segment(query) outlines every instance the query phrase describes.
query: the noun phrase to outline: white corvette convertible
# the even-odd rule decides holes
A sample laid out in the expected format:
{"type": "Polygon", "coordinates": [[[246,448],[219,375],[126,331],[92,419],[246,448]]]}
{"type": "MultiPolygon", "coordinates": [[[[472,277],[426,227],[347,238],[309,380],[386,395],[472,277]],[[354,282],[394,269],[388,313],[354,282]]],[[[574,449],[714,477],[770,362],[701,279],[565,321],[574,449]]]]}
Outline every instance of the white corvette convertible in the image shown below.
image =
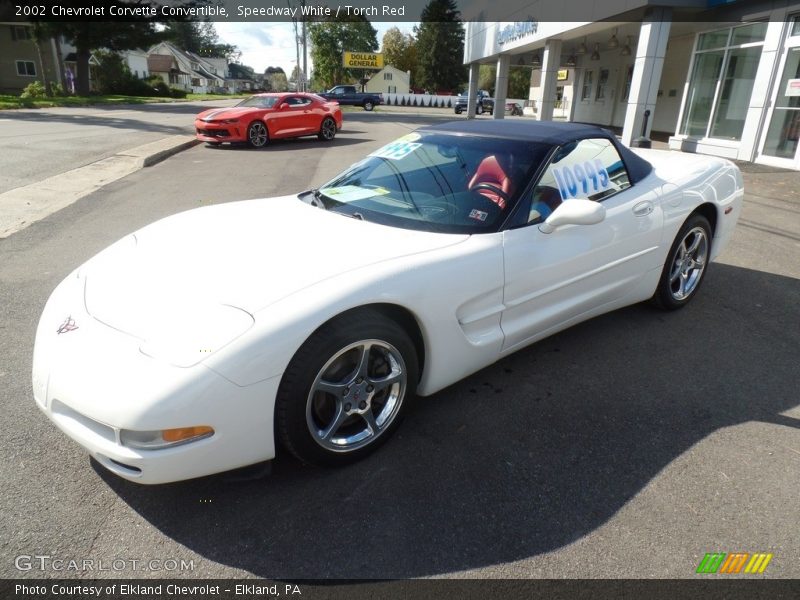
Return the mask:
{"type": "Polygon", "coordinates": [[[320,188],[290,196],[209,206],[168,217],[125,237],[71,273],[52,293],[39,323],[33,362],[34,401],[57,426],[89,451],[101,464],[123,478],[143,483],[161,483],[206,475],[273,459],[277,445],[308,463],[335,465],[361,458],[386,440],[399,423],[410,397],[429,395],[529,344],[590,317],[649,299],[665,310],[681,308],[697,294],[709,264],[729,242],[743,202],[742,178],[735,165],[722,159],[655,151],[632,152],[601,128],[574,124],[496,121],[451,123],[423,128],[377,150],[320,188]]]}

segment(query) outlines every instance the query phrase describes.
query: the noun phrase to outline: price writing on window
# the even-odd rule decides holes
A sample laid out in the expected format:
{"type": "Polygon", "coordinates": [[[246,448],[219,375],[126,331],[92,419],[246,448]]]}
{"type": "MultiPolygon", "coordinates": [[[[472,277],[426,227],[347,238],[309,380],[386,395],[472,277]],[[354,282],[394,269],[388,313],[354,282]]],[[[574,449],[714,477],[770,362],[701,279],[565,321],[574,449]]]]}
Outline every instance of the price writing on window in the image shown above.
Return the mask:
{"type": "Polygon", "coordinates": [[[611,184],[608,172],[600,159],[552,168],[563,201],[572,198],[585,198],[596,193],[602,192],[611,188],[611,184]]]}

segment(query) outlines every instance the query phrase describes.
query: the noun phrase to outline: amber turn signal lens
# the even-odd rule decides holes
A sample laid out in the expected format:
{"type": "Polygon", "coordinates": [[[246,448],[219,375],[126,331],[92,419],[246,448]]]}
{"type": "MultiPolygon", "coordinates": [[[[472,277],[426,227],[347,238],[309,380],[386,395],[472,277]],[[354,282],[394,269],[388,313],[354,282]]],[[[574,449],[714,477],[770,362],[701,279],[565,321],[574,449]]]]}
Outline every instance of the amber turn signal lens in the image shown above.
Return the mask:
{"type": "Polygon", "coordinates": [[[202,436],[205,437],[214,433],[213,427],[205,426],[195,426],[193,427],[180,428],[165,430],[162,431],[162,437],[165,442],[174,442],[183,441],[202,436]]]}

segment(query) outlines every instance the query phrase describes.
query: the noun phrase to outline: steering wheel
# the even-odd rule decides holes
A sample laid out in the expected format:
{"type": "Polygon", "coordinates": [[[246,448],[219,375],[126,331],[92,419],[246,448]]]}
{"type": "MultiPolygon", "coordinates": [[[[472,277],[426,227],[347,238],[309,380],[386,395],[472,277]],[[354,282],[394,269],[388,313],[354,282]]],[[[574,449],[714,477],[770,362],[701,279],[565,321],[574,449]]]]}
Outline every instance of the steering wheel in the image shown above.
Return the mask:
{"type": "Polygon", "coordinates": [[[470,188],[470,191],[478,191],[482,189],[485,189],[492,192],[492,193],[496,194],[504,200],[507,205],[510,200],[510,196],[498,186],[494,184],[486,182],[482,182],[477,184],[470,188]]]}

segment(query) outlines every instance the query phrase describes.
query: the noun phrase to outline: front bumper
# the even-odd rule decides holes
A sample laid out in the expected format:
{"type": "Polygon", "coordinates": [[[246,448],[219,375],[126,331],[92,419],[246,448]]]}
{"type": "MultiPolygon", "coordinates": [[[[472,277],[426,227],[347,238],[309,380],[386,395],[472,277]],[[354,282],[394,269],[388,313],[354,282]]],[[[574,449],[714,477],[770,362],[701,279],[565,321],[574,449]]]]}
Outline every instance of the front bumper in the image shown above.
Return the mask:
{"type": "Polygon", "coordinates": [[[233,469],[274,458],[273,420],[274,402],[280,377],[275,377],[247,386],[238,386],[201,364],[186,368],[176,367],[146,356],[139,350],[140,340],[101,323],[86,312],[83,300],[83,280],[74,273],[56,288],[45,308],[37,330],[33,366],[33,385],[36,404],[55,425],[89,452],[100,464],[123,478],[140,483],[155,484],[194,478],[233,469]],[[160,450],[142,450],[120,444],[120,430],[151,431],[208,424],[216,433],[207,438],[160,450]],[[76,328],[57,334],[67,316],[71,318],[76,328]]]}
{"type": "Polygon", "coordinates": [[[246,140],[246,132],[243,126],[239,124],[227,124],[203,121],[198,119],[194,122],[197,139],[206,142],[238,142],[246,140]]]}

